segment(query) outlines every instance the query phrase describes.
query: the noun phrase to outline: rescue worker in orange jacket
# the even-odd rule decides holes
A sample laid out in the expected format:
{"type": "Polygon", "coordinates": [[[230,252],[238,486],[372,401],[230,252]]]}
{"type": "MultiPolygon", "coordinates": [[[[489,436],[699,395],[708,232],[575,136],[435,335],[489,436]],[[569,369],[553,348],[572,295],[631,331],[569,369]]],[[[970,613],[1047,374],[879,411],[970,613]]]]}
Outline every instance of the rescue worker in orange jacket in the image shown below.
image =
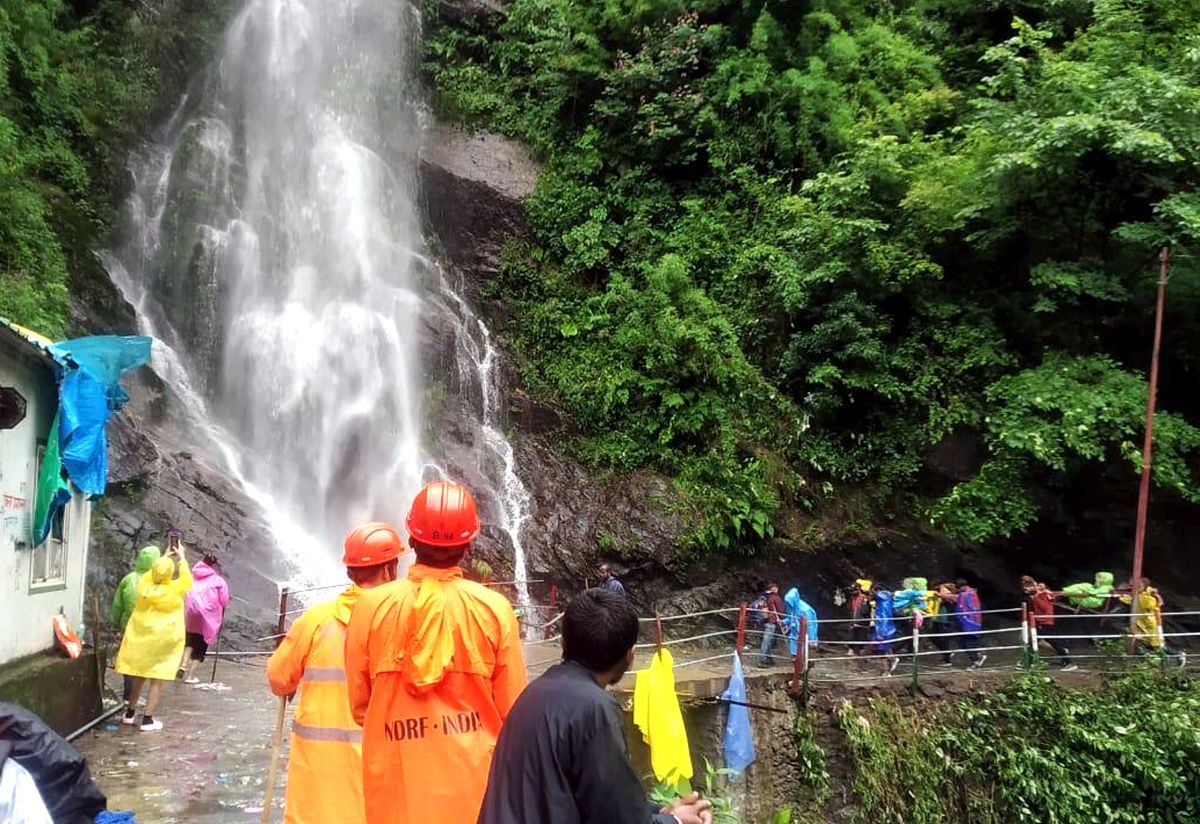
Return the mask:
{"type": "Polygon", "coordinates": [[[473,498],[464,487],[445,481],[429,484],[417,494],[405,523],[416,558],[405,579],[364,594],[355,607],[348,631],[345,655],[352,715],[363,727],[364,788],[367,824],[462,824],[476,821],[485,791],[491,759],[501,725],[527,681],[518,626],[512,607],[502,595],[465,578],[459,565],[480,527],[473,498]]]}
{"type": "Polygon", "coordinates": [[[355,604],[365,591],[396,580],[398,559],[405,549],[397,529],[382,523],[368,523],[355,528],[344,541],[344,560],[351,585],[333,600],[310,607],[297,620],[268,662],[267,675],[272,691],[279,696],[292,695],[299,686],[301,693],[293,722],[284,817],[285,824],[363,824],[365,817],[362,778],[362,731],[351,714],[347,692],[344,659],[346,628],[355,604]]]}

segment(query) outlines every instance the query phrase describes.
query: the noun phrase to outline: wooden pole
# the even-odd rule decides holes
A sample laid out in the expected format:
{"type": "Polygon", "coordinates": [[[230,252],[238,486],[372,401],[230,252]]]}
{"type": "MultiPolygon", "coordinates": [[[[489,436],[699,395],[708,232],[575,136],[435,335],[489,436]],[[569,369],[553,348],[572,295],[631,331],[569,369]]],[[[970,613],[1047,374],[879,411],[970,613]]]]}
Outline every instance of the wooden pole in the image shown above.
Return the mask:
{"type": "MultiPolygon", "coordinates": [[[[268,772],[265,784],[265,794],[260,824],[270,824],[274,793],[283,739],[283,730],[285,722],[288,696],[281,696],[278,701],[278,705],[272,741],[272,749],[268,772]]],[[[285,630],[289,596],[289,589],[285,586],[281,591],[275,643],[276,649],[281,642],[285,630]]]]}
{"type": "Polygon", "coordinates": [[[1138,499],[1132,576],[1131,580],[1132,596],[1130,615],[1130,633],[1129,648],[1131,653],[1136,645],[1136,624],[1140,609],[1139,598],[1143,570],[1145,535],[1148,513],[1152,459],[1153,420],[1155,412],[1165,297],[1170,257],[1169,247],[1164,246],[1160,253],[1160,263],[1153,344],[1150,371],[1143,452],[1143,462],[1138,499]]]}
{"type": "Polygon", "coordinates": [[[278,770],[281,751],[287,704],[287,696],[280,696],[278,700],[278,705],[272,742],[272,748],[270,762],[265,785],[265,796],[263,810],[260,820],[261,824],[269,824],[271,819],[273,799],[278,770]]]}

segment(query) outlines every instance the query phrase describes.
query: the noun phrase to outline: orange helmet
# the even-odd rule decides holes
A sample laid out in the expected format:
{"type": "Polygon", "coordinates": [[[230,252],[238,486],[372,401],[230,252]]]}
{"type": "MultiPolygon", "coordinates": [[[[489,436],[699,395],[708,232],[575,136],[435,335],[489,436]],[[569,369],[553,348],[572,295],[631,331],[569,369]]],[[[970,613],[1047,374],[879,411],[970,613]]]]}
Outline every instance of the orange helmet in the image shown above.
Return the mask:
{"type": "Polygon", "coordinates": [[[368,567],[386,563],[398,557],[404,550],[403,542],[397,530],[388,524],[380,522],[369,522],[354,528],[347,536],[344,542],[344,550],[343,564],[348,567],[368,567]]]}
{"type": "Polygon", "coordinates": [[[426,485],[416,496],[406,519],[406,526],[410,536],[424,544],[436,547],[455,547],[469,543],[480,532],[480,524],[472,495],[465,487],[449,481],[438,481],[426,485]]]}

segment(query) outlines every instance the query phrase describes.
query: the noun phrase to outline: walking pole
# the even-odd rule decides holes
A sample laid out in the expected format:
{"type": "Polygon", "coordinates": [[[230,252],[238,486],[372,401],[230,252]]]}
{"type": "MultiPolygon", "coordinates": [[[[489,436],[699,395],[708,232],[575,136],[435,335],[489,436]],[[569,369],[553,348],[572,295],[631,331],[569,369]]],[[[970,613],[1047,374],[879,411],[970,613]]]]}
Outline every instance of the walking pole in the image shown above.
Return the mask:
{"type": "Polygon", "coordinates": [[[219,659],[220,645],[224,624],[224,609],[222,615],[222,619],[215,642],[214,647],[213,663],[211,672],[210,683],[215,683],[217,667],[217,663],[219,659]]]}
{"type": "MultiPolygon", "coordinates": [[[[283,733],[288,698],[283,696],[278,699],[278,705],[272,742],[272,751],[265,786],[265,796],[260,824],[270,824],[273,799],[280,755],[282,747],[283,733]]],[[[275,642],[276,648],[281,643],[283,630],[285,629],[289,591],[285,586],[281,591],[279,612],[275,642]]]]}
{"type": "Polygon", "coordinates": [[[105,681],[104,676],[104,666],[101,659],[102,651],[102,622],[97,592],[93,590],[92,594],[93,630],[93,647],[98,693],[101,706],[103,706],[105,681]]]}

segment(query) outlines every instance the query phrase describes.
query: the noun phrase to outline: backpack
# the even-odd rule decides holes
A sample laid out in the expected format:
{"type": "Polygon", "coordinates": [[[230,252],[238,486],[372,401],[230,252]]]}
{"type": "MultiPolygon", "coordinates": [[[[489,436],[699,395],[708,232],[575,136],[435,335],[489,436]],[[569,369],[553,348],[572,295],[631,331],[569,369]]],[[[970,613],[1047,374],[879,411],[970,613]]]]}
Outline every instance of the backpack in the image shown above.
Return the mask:
{"type": "Polygon", "coordinates": [[[765,592],[756,598],[749,604],[748,611],[748,623],[753,627],[757,628],[763,626],[766,621],[768,609],[768,597],[765,592]]]}

